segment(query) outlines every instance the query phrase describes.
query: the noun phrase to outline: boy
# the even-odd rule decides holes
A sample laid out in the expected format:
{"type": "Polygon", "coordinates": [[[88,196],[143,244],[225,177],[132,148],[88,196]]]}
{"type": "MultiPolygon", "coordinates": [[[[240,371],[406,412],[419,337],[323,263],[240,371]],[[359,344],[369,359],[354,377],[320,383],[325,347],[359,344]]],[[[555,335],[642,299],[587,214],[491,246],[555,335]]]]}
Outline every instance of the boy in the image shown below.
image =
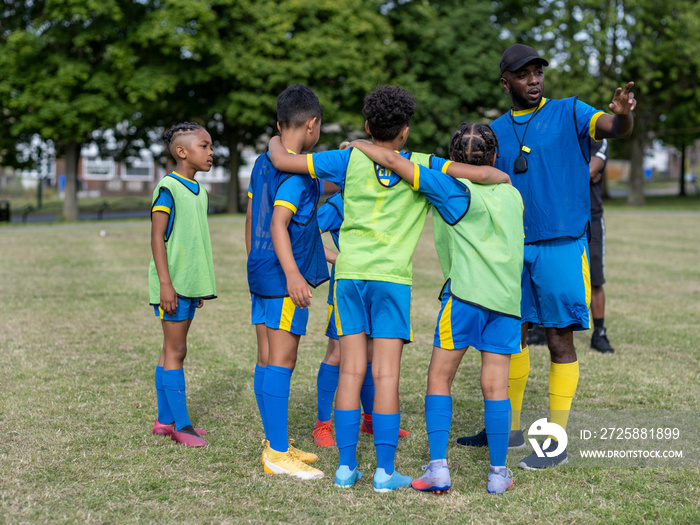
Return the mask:
{"type": "MultiPolygon", "coordinates": [[[[273,474],[285,474],[302,479],[320,479],[324,473],[305,464],[317,460],[316,455],[303,452],[291,446],[287,434],[288,405],[291,376],[295,366],[300,336],[305,334],[311,295],[310,285],[314,287],[329,279],[328,271],[316,216],[316,207],[320,193],[320,186],[317,178],[280,172],[270,162],[268,155],[264,154],[257,159],[251,177],[246,228],[246,241],[249,252],[247,264],[248,281],[252,304],[252,318],[258,340],[258,361],[255,368],[254,389],[266,437],[262,459],[265,472],[273,474]]],[[[318,98],[309,87],[300,84],[287,87],[277,99],[277,119],[283,147],[293,155],[313,147],[319,139],[322,112],[318,98]]]]}
{"type": "Polygon", "coordinates": [[[153,193],[151,213],[151,246],[153,255],[149,268],[149,287],[150,303],[161,322],[164,337],[161,354],[155,374],[158,414],[152,432],[157,435],[170,435],[172,440],[190,447],[199,447],[209,445],[201,436],[206,432],[192,427],[187,410],[184,363],[187,353],[187,335],[197,308],[202,308],[205,299],[216,298],[212,251],[207,219],[208,193],[195,179],[197,171],[210,171],[213,155],[211,136],[200,124],[185,122],[172,127],[162,135],[166,146],[176,162],[175,170],[159,182],[153,193]]]}
{"type": "MultiPolygon", "coordinates": [[[[425,413],[431,460],[423,469],[425,474],[412,482],[413,489],[437,493],[450,491],[451,482],[446,455],[452,415],[451,386],[461,360],[469,345],[481,350],[482,363],[481,384],[485,408],[484,417],[491,459],[487,487],[489,493],[503,493],[512,486],[511,473],[505,466],[510,426],[510,403],[507,390],[510,355],[519,352],[520,326],[520,279],[523,263],[523,202],[518,190],[507,184],[481,186],[459,181],[444,174],[412,163],[397,153],[371,145],[358,143],[356,147],[379,164],[390,169],[427,197],[438,213],[433,213],[435,245],[446,281],[442,293],[442,305],[436,328],[425,402],[425,413]]],[[[497,148],[497,139],[491,128],[484,124],[463,123],[452,135],[449,153],[451,160],[477,165],[493,165],[497,148]]]]}
{"type": "MultiPolygon", "coordinates": [[[[373,362],[372,371],[375,387],[373,425],[377,464],[373,483],[375,492],[386,492],[409,486],[412,480],[393,469],[400,427],[399,397],[398,388],[402,347],[412,336],[410,319],[412,270],[411,257],[419,239],[430,204],[420,193],[415,192],[397,176],[377,165],[355,148],[318,153],[296,158],[285,155],[277,138],[270,141],[270,155],[274,166],[284,170],[312,174],[335,183],[343,190],[345,213],[339,236],[340,250],[336,264],[334,296],[336,324],[340,341],[341,360],[335,412],[336,439],[340,457],[335,479],[335,486],[350,487],[363,475],[357,469],[356,449],[360,424],[360,393],[366,371],[368,338],[373,338],[373,362]]],[[[393,151],[403,148],[408,135],[410,120],[415,112],[416,102],[410,93],[398,86],[381,86],[366,96],[363,112],[366,119],[365,128],[375,144],[393,151]]],[[[501,172],[489,167],[462,165],[427,155],[412,154],[411,159],[434,169],[443,170],[452,175],[460,173],[482,180],[496,182],[508,178],[501,172]]]]}

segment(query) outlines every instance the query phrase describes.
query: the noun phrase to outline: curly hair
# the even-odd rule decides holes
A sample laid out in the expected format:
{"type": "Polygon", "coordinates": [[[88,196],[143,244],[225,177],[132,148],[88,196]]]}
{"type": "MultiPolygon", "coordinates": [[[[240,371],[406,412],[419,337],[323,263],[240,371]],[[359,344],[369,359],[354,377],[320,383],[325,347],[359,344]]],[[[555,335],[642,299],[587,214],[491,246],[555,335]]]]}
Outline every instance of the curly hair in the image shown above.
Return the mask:
{"type": "Polygon", "coordinates": [[[382,141],[390,141],[397,137],[403,128],[409,125],[416,110],[416,101],[414,96],[407,90],[399,86],[379,86],[367,95],[364,100],[363,114],[367,121],[370,133],[375,140],[382,141]]]}
{"type": "Polygon", "coordinates": [[[174,139],[182,135],[191,133],[195,131],[204,129],[204,127],[199,124],[191,122],[184,122],[172,126],[169,130],[165,131],[162,135],[162,138],[165,143],[167,149],[169,149],[174,139]]]}
{"type": "Polygon", "coordinates": [[[498,147],[498,143],[496,135],[489,125],[478,123],[462,123],[454,132],[451,137],[449,149],[450,158],[455,161],[475,165],[490,165],[497,153],[498,147]]]}

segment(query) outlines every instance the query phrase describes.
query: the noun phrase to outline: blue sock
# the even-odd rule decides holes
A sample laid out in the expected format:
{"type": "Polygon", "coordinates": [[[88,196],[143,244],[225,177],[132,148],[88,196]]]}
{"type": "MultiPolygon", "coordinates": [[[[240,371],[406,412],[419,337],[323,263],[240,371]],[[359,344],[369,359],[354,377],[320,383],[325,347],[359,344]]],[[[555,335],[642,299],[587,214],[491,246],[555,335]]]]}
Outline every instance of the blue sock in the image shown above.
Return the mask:
{"type": "Polygon", "coordinates": [[[162,383],[167,398],[168,404],[174,418],[176,431],[180,431],[183,428],[191,424],[188,414],[186,399],[186,388],[184,368],[171,370],[163,370],[162,375],[162,383]]]}
{"type": "Polygon", "coordinates": [[[289,447],[287,428],[288,418],[288,407],[291,379],[293,369],[275,366],[267,364],[263,385],[263,396],[267,422],[266,426],[268,438],[272,449],[279,452],[286,452],[289,447]]]}
{"type": "Polygon", "coordinates": [[[484,399],[485,410],[484,414],[485,428],[487,436],[491,466],[505,466],[511,423],[511,408],[510,399],[500,400],[488,400],[484,399]]]}
{"type": "Polygon", "coordinates": [[[398,437],[400,425],[401,412],[390,414],[373,413],[374,442],[376,451],[377,464],[377,468],[383,468],[388,475],[394,473],[394,461],[396,449],[398,445],[398,437]]]}
{"type": "Polygon", "coordinates": [[[425,395],[425,417],[428,436],[431,461],[439,459],[445,459],[451,425],[452,413],[452,397],[444,395],[425,395]]]}
{"type": "Polygon", "coordinates": [[[263,385],[266,368],[256,363],[254,375],[254,392],[263,426],[265,437],[266,440],[268,437],[265,408],[263,394],[263,385]]]}
{"type": "Polygon", "coordinates": [[[333,401],[337,388],[339,376],[339,367],[327,364],[322,362],[320,365],[317,380],[317,395],[318,421],[327,421],[331,420],[333,401]]]}
{"type": "Polygon", "coordinates": [[[155,385],[157,396],[157,404],[158,412],[157,419],[162,424],[170,424],[174,423],[174,418],[168,403],[162,380],[163,366],[157,366],[155,372],[155,385]]]}
{"type": "Polygon", "coordinates": [[[346,464],[351,471],[357,467],[357,460],[356,453],[361,415],[360,408],[352,410],[334,410],[334,418],[336,438],[336,443],[339,453],[339,467],[346,464]]]}
{"type": "Polygon", "coordinates": [[[368,363],[365,377],[361,388],[360,397],[364,413],[370,415],[373,413],[373,407],[375,391],[372,373],[372,363],[368,363]]]}

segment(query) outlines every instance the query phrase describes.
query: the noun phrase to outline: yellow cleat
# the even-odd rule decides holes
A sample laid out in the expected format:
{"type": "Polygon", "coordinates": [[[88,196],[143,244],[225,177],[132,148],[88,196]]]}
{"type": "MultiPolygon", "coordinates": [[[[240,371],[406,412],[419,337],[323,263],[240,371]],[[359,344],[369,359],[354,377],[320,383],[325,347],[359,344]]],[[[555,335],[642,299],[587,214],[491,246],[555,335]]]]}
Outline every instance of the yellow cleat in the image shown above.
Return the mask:
{"type": "Polygon", "coordinates": [[[299,460],[305,463],[309,464],[314,462],[319,458],[316,454],[305,452],[292,446],[295,440],[291,439],[289,441],[289,452],[295,457],[299,460]]]}
{"type": "Polygon", "coordinates": [[[264,457],[264,471],[269,474],[286,474],[303,480],[320,479],[324,477],[324,472],[309,466],[298,459],[289,451],[285,452],[279,452],[270,448],[264,457]]]}

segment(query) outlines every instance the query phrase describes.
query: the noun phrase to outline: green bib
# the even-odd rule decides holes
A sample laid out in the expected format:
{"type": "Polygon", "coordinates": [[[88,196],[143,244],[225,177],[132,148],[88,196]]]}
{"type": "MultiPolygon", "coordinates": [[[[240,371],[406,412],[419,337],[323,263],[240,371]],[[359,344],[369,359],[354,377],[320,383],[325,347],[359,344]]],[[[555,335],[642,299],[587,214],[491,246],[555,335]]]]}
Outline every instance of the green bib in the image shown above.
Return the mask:
{"type": "Polygon", "coordinates": [[[524,208],[521,194],[509,184],[479,185],[460,178],[470,191],[470,202],[467,214],[454,227],[445,223],[438,213],[433,213],[435,246],[445,278],[449,281],[450,292],[459,299],[508,316],[520,318],[521,288],[524,242],[523,215],[524,208]]]}
{"type": "MultiPolygon", "coordinates": [[[[154,190],[152,203],[156,201],[161,191],[167,190],[171,193],[174,203],[171,213],[173,217],[173,223],[170,235],[165,241],[165,245],[170,278],[177,295],[188,298],[215,298],[216,293],[211,242],[207,219],[208,201],[208,194],[200,183],[199,193],[195,194],[173,176],[167,176],[162,179],[154,190]]],[[[160,302],[160,284],[153,257],[149,269],[149,287],[150,303],[157,306],[160,302]]]]}
{"type": "MultiPolygon", "coordinates": [[[[397,176],[387,172],[358,150],[353,148],[348,165],[343,194],[344,204],[344,218],[339,235],[339,252],[335,272],[335,279],[372,280],[412,285],[412,255],[419,240],[430,205],[424,196],[411,188],[409,184],[402,180],[387,182],[397,176]]],[[[412,154],[411,160],[427,167],[430,156],[421,154],[412,154]]]]}

